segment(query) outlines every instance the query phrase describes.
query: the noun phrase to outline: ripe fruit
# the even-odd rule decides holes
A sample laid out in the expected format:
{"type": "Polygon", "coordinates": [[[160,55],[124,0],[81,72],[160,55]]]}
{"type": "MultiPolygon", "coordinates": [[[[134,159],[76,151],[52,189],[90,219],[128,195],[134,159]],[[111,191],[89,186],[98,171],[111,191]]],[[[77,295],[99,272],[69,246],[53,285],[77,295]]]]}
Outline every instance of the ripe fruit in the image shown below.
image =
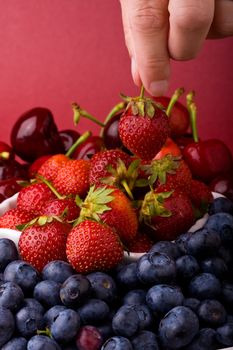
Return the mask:
{"type": "Polygon", "coordinates": [[[169,126],[169,121],[165,111],[161,108],[152,100],[143,96],[144,91],[143,88],[140,96],[135,98],[126,98],[129,102],[124,113],[121,116],[119,124],[119,134],[124,146],[134,154],[140,158],[147,160],[151,160],[160,150],[165,143],[170,131],[169,126]]]}
{"type": "Polygon", "coordinates": [[[68,157],[63,154],[56,154],[56,155],[49,157],[39,168],[37,172],[38,174],[39,175],[43,177],[49,181],[53,181],[54,179],[57,175],[58,169],[64,165],[69,159],[68,157]]]}
{"type": "Polygon", "coordinates": [[[31,179],[35,178],[37,173],[38,173],[38,171],[42,165],[46,161],[51,157],[53,157],[50,155],[46,155],[42,156],[38,158],[31,164],[30,165],[28,169],[28,175],[29,179],[31,179]]]}
{"type": "Polygon", "coordinates": [[[27,223],[31,220],[33,219],[34,215],[31,213],[25,210],[22,210],[18,208],[15,208],[11,209],[6,212],[0,218],[0,227],[3,228],[7,228],[16,230],[18,225],[26,224],[27,223]]]}
{"type": "Polygon", "coordinates": [[[22,188],[20,184],[18,183],[16,178],[9,178],[11,179],[1,180],[0,183],[0,203],[6,199],[12,196],[16,193],[20,191],[22,188]]]}
{"type": "Polygon", "coordinates": [[[95,221],[85,220],[73,228],[68,234],[66,250],[67,258],[70,263],[77,272],[82,273],[87,273],[100,270],[108,270],[116,266],[123,258],[123,248],[117,235],[109,226],[95,221]]]}
{"type": "Polygon", "coordinates": [[[5,160],[0,158],[0,180],[3,180],[13,178],[13,177],[19,179],[27,179],[27,172],[25,171],[24,166],[14,159],[5,160]]]}
{"type": "Polygon", "coordinates": [[[220,193],[224,195],[232,201],[233,201],[233,179],[232,174],[221,174],[212,180],[209,185],[210,189],[214,192],[216,192],[220,193]]]}
{"type": "Polygon", "coordinates": [[[11,147],[6,143],[2,141],[0,141],[0,159],[7,160],[14,159],[15,156],[13,151],[12,147],[11,147]]]}
{"type": "Polygon", "coordinates": [[[173,156],[181,156],[181,150],[177,144],[169,137],[168,137],[164,145],[161,149],[156,155],[154,158],[155,160],[160,159],[169,154],[171,154],[173,156]]]}
{"type": "Polygon", "coordinates": [[[59,134],[61,139],[64,146],[64,152],[66,153],[70,148],[77,140],[80,136],[80,134],[75,130],[70,129],[66,129],[66,130],[59,131],[59,134]]]}
{"type": "Polygon", "coordinates": [[[210,205],[213,201],[213,195],[209,187],[204,183],[200,181],[193,179],[192,178],[189,194],[189,196],[193,205],[195,209],[195,214],[196,218],[200,218],[207,212],[210,205]]]}
{"type": "Polygon", "coordinates": [[[51,216],[56,216],[60,217],[60,219],[67,222],[72,221],[78,218],[80,211],[80,209],[76,204],[73,198],[64,198],[60,199],[56,198],[58,199],[53,199],[45,203],[42,209],[40,214],[42,215],[51,216]]]}
{"type": "Polygon", "coordinates": [[[112,117],[105,125],[104,129],[103,130],[103,137],[104,143],[107,149],[111,149],[122,148],[123,146],[122,142],[119,135],[119,124],[120,118],[122,114],[123,110],[120,112],[119,112],[112,117]]]}
{"type": "Polygon", "coordinates": [[[94,154],[104,149],[104,142],[102,138],[98,136],[90,136],[88,139],[75,149],[71,156],[73,160],[74,159],[83,159],[88,160],[92,158],[94,154]]]}

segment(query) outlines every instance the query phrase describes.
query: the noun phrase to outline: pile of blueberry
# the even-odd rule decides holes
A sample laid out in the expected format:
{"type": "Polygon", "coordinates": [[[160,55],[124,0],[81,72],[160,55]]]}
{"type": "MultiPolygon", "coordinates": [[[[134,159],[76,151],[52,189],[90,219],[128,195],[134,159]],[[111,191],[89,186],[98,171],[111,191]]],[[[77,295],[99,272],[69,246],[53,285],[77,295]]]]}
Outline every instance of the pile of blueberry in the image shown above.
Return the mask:
{"type": "Polygon", "coordinates": [[[55,261],[48,263],[40,274],[32,265],[20,260],[15,244],[10,239],[0,239],[0,350],[60,350],[152,350],[163,349],[212,350],[233,346],[233,203],[224,197],[215,199],[209,210],[209,216],[203,228],[193,233],[187,232],[180,236],[175,242],[163,241],[156,243],[149,253],[143,255],[138,261],[123,263],[111,272],[95,272],[85,275],[77,274],[67,262],[55,261]]]}

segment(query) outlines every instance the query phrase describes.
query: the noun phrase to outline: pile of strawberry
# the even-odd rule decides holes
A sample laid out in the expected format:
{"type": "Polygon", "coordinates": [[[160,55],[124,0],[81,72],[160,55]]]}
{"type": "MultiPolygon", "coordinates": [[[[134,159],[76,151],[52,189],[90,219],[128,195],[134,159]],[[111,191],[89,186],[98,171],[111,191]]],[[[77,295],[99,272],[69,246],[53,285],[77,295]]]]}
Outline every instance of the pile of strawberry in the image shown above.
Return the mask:
{"type": "Polygon", "coordinates": [[[164,152],[169,141],[170,129],[169,119],[164,109],[153,100],[142,95],[136,98],[130,98],[119,122],[119,136],[124,147],[98,151],[89,159],[73,159],[63,154],[56,154],[46,159],[38,169],[34,180],[19,191],[16,207],[6,212],[0,219],[0,227],[20,230],[19,251],[21,258],[35,266],[40,272],[49,261],[58,260],[67,260],[78,273],[112,269],[123,259],[124,251],[135,252],[147,252],[155,242],[162,240],[173,240],[190,228],[196,220],[204,215],[213,199],[210,188],[203,182],[194,178],[190,169],[179,151],[177,156],[172,152],[164,152]]]}

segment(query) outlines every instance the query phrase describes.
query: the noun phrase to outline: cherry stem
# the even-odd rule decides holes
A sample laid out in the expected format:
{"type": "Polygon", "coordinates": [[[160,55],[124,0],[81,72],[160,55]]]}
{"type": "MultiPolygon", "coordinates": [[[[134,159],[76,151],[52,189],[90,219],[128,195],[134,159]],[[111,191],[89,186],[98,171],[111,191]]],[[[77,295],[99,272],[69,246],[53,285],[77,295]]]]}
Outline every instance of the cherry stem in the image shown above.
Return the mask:
{"type": "Polygon", "coordinates": [[[111,120],[113,116],[122,110],[126,107],[126,102],[121,102],[117,104],[116,104],[109,113],[106,117],[104,121],[104,125],[101,129],[100,134],[101,138],[103,136],[104,126],[106,126],[107,123],[111,120]]]}
{"type": "Polygon", "coordinates": [[[45,335],[51,337],[52,337],[51,333],[49,329],[50,328],[45,327],[47,328],[44,330],[37,330],[37,335],[45,335]]]}
{"type": "Polygon", "coordinates": [[[83,135],[80,136],[68,150],[65,155],[68,157],[70,157],[74,151],[75,151],[77,147],[86,141],[92,134],[90,131],[86,131],[83,135]]]}
{"type": "Polygon", "coordinates": [[[79,123],[81,116],[86,118],[92,121],[98,125],[102,127],[104,127],[104,124],[96,118],[90,114],[86,111],[82,109],[81,108],[77,103],[72,103],[72,107],[74,115],[73,118],[75,126],[76,125],[79,123]]]}
{"type": "Polygon", "coordinates": [[[177,88],[179,89],[175,90],[174,94],[173,94],[167,107],[166,112],[167,116],[170,116],[171,111],[173,107],[180,97],[184,92],[184,88],[177,88]]]}
{"type": "Polygon", "coordinates": [[[199,140],[198,138],[197,125],[197,109],[196,105],[193,100],[194,95],[195,95],[194,91],[191,91],[186,97],[188,112],[189,110],[190,121],[192,133],[193,139],[196,144],[199,140]]]}
{"type": "Polygon", "coordinates": [[[143,99],[144,97],[145,89],[143,85],[141,87],[140,95],[140,99],[143,99]]]}

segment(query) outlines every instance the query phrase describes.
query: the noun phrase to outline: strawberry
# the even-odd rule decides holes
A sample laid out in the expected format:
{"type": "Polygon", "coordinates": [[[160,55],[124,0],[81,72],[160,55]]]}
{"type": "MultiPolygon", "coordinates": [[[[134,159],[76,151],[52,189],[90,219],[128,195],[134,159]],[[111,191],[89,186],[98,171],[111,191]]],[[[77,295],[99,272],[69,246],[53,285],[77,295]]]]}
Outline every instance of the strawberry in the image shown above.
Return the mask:
{"type": "Polygon", "coordinates": [[[93,185],[89,191],[87,196],[84,201],[79,203],[81,210],[78,222],[88,218],[103,222],[108,225],[113,229],[114,229],[124,243],[129,241],[133,239],[136,235],[138,227],[138,221],[135,209],[132,207],[132,203],[122,191],[116,188],[108,186],[103,186],[96,189],[93,185]]]}
{"type": "Polygon", "coordinates": [[[145,229],[147,226],[147,232],[151,235],[152,239],[157,240],[173,240],[180,234],[184,233],[191,227],[195,220],[192,205],[188,195],[182,192],[177,190],[168,192],[157,192],[152,190],[146,194],[140,212],[140,219],[145,225],[145,229]]]}
{"type": "Polygon", "coordinates": [[[208,210],[209,205],[211,204],[214,199],[213,195],[210,188],[204,183],[198,180],[194,179],[191,182],[190,190],[189,192],[189,196],[193,205],[194,206],[196,219],[201,218],[208,210]]]}
{"type": "Polygon", "coordinates": [[[173,155],[174,156],[181,156],[181,150],[177,144],[169,137],[168,137],[164,145],[161,149],[156,155],[154,158],[155,159],[160,159],[169,154],[173,155]]]}
{"type": "Polygon", "coordinates": [[[57,154],[50,157],[44,162],[38,170],[37,173],[49,181],[53,181],[57,174],[58,169],[69,161],[69,159],[66,155],[62,154],[57,154]]]}
{"type": "Polygon", "coordinates": [[[41,215],[53,216],[57,216],[66,221],[72,221],[78,218],[80,212],[80,208],[76,205],[75,200],[72,198],[66,198],[62,199],[55,199],[51,200],[44,205],[41,211],[41,215]]]}
{"type": "Polygon", "coordinates": [[[153,159],[165,143],[170,132],[169,121],[165,111],[161,108],[152,99],[143,97],[144,91],[143,89],[140,96],[133,98],[123,97],[129,102],[119,121],[119,136],[124,146],[141,159],[149,160],[153,159]]]}
{"type": "Polygon", "coordinates": [[[53,184],[57,191],[62,195],[78,195],[84,198],[89,188],[89,177],[90,161],[86,160],[70,160],[65,163],[65,166],[61,166],[57,171],[57,174],[53,181],[53,184]]]}
{"type": "Polygon", "coordinates": [[[68,235],[66,249],[67,259],[74,269],[79,273],[89,273],[93,271],[108,270],[115,267],[123,258],[123,248],[119,239],[119,238],[112,228],[105,224],[99,222],[88,220],[84,220],[71,230],[68,235]]]}
{"type": "Polygon", "coordinates": [[[53,156],[49,155],[45,155],[43,156],[42,156],[38,158],[31,164],[30,165],[28,169],[28,173],[29,179],[31,179],[37,176],[35,175],[37,174],[39,169],[41,168],[42,164],[50,158],[53,156]]]}
{"type": "Polygon", "coordinates": [[[40,215],[41,210],[45,203],[51,200],[56,198],[54,194],[45,183],[33,183],[25,187],[20,191],[18,196],[17,199],[17,206],[19,209],[27,211],[33,213],[35,216],[40,215]]]}
{"type": "Polygon", "coordinates": [[[34,215],[31,213],[27,211],[19,209],[20,208],[13,208],[4,213],[0,218],[0,227],[3,228],[7,228],[17,230],[17,226],[20,225],[24,224],[30,221],[34,218],[34,215]]]}
{"type": "Polygon", "coordinates": [[[128,243],[127,248],[129,252],[140,253],[148,252],[152,247],[154,243],[152,239],[145,233],[138,232],[134,239],[128,243]]]}
{"type": "Polygon", "coordinates": [[[22,259],[28,262],[34,266],[38,271],[42,271],[43,267],[49,262],[53,260],[66,260],[66,242],[68,233],[70,230],[70,225],[65,224],[52,217],[41,216],[41,217],[35,219],[24,228],[19,240],[19,252],[22,259]]]}

